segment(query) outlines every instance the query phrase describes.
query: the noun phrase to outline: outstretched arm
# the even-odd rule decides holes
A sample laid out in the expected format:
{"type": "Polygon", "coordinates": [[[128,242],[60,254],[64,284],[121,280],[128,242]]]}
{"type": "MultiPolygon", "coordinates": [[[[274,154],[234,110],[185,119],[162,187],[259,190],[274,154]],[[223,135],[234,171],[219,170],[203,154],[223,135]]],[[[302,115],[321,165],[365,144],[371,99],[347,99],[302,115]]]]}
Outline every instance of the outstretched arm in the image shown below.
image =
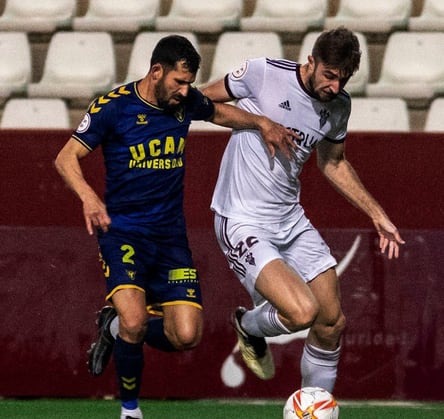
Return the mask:
{"type": "Polygon", "coordinates": [[[106,209],[105,205],[99,197],[86,181],[84,177],[80,164],[80,160],[89,154],[89,150],[72,137],[65,145],[56,157],[55,166],[58,172],[67,184],[79,198],[83,204],[83,212],[87,230],[91,236],[94,232],[94,227],[107,231],[111,221],[106,209]]]}
{"type": "Polygon", "coordinates": [[[297,134],[291,130],[273,121],[266,116],[253,114],[238,108],[229,104],[221,103],[233,100],[228,93],[223,80],[220,80],[204,88],[202,92],[214,102],[215,110],[212,121],[213,123],[235,129],[255,129],[259,130],[271,156],[274,157],[277,148],[290,160],[292,157],[292,153],[296,146],[294,139],[297,138],[297,134]]]}
{"type": "Polygon", "coordinates": [[[368,215],[371,219],[380,237],[379,244],[382,253],[387,252],[389,259],[399,257],[399,246],[405,243],[396,227],[390,220],[383,209],[363,185],[354,169],[344,156],[344,144],[334,144],[327,141],[322,141],[319,145],[317,150],[318,162],[318,166],[323,173],[334,187],[354,205],[368,215]]]}
{"type": "Polygon", "coordinates": [[[253,114],[228,104],[219,103],[215,103],[215,112],[212,121],[213,123],[235,129],[255,129],[260,131],[261,136],[267,147],[272,158],[278,148],[288,159],[292,159],[292,153],[296,146],[294,139],[298,137],[296,133],[280,124],[274,122],[266,116],[253,114]]]}

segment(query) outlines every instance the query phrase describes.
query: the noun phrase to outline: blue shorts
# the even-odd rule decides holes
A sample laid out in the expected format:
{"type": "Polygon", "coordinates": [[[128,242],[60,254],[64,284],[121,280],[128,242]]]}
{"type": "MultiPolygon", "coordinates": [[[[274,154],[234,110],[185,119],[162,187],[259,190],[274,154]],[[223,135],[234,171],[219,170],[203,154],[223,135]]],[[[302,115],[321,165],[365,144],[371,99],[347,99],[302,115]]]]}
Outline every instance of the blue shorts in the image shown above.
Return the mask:
{"type": "Polygon", "coordinates": [[[147,306],[151,311],[156,312],[166,305],[183,304],[190,304],[202,309],[201,291],[198,274],[194,266],[185,231],[180,234],[168,235],[161,235],[139,234],[133,231],[126,233],[111,227],[107,233],[100,232],[98,236],[100,255],[106,281],[107,294],[106,299],[111,301],[113,296],[118,290],[128,288],[138,289],[146,293],[147,306]]]}

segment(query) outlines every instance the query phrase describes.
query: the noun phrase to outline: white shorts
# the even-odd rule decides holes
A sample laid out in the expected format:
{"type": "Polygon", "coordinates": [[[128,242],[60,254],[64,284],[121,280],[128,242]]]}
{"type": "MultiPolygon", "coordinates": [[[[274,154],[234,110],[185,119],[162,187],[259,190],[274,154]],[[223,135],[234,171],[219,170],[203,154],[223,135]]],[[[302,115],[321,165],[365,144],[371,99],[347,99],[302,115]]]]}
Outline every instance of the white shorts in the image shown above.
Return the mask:
{"type": "Polygon", "coordinates": [[[337,263],[329,248],[319,233],[304,215],[293,225],[288,228],[283,228],[278,224],[253,224],[231,219],[215,214],[215,231],[218,242],[228,261],[229,265],[251,296],[256,306],[265,301],[255,290],[255,282],[261,270],[266,264],[275,259],[282,259],[297,272],[300,277],[307,283],[330,268],[334,267],[337,263]]]}

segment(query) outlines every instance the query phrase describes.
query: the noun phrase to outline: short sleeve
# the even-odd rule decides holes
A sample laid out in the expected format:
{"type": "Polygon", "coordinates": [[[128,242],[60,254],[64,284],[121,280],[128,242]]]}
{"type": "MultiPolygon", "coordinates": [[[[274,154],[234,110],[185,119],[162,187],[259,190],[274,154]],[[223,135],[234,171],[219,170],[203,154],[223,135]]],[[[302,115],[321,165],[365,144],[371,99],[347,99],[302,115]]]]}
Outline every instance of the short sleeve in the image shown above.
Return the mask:
{"type": "Polygon", "coordinates": [[[229,73],[226,79],[226,85],[229,91],[229,94],[234,98],[239,99],[253,96],[253,92],[261,91],[265,76],[266,60],[265,58],[258,58],[245,61],[240,67],[229,73]]]}
{"type": "Polygon", "coordinates": [[[74,132],[73,137],[80,141],[82,144],[90,150],[94,149],[104,142],[104,141],[111,129],[110,121],[114,121],[113,114],[114,107],[110,104],[109,106],[105,106],[99,107],[95,100],[89,107],[82,120],[74,132]]]}
{"type": "Polygon", "coordinates": [[[207,97],[202,94],[199,90],[194,88],[190,90],[188,97],[188,104],[191,108],[192,112],[192,118],[190,119],[197,120],[208,120],[213,116],[214,112],[214,105],[212,101],[207,97]]]}

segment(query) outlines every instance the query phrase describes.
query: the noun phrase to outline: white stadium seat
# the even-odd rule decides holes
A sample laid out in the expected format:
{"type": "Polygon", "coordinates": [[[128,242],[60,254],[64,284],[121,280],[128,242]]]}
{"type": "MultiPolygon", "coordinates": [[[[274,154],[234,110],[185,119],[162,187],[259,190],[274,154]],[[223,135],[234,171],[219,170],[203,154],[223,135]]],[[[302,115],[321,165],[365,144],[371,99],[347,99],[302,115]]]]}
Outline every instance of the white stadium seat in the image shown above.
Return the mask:
{"type": "Polygon", "coordinates": [[[112,88],[115,82],[116,70],[113,41],[110,33],[100,32],[57,32],[51,38],[41,80],[37,83],[28,84],[28,97],[59,97],[68,99],[73,98],[92,98],[98,94],[106,92],[112,88]]]}
{"type": "Polygon", "coordinates": [[[6,98],[15,93],[22,93],[26,92],[27,85],[31,80],[32,73],[31,52],[30,44],[26,33],[22,32],[0,32],[0,55],[1,59],[0,72],[0,98],[6,98]]]}
{"type": "Polygon", "coordinates": [[[429,100],[435,96],[444,93],[444,33],[440,32],[396,32],[389,37],[382,63],[380,76],[378,82],[367,84],[367,95],[375,97],[381,96],[388,97],[401,97],[405,99],[420,99],[429,100]]]}
{"type": "Polygon", "coordinates": [[[160,5],[160,0],[89,0],[88,8],[84,16],[75,17],[73,20],[73,29],[80,31],[99,31],[122,32],[136,32],[144,28],[154,28],[154,22],[159,13],[160,5]]]}
{"type": "Polygon", "coordinates": [[[410,129],[409,114],[407,105],[405,101],[399,98],[354,98],[352,101],[352,108],[348,126],[348,131],[391,131],[408,132],[410,129]]]}
{"type": "Polygon", "coordinates": [[[223,77],[229,72],[233,71],[247,59],[260,57],[277,58],[283,58],[283,49],[281,41],[278,35],[272,32],[225,32],[220,35],[216,45],[209,78],[208,81],[214,81],[223,77]]]}
{"type": "Polygon", "coordinates": [[[432,102],[427,113],[424,129],[424,131],[429,132],[444,132],[444,98],[435,98],[432,102]]]}
{"type": "MultiPolygon", "coordinates": [[[[366,87],[369,81],[370,69],[368,46],[366,38],[362,33],[355,32],[360,44],[360,48],[362,52],[360,66],[359,70],[351,77],[346,86],[346,90],[352,95],[365,95],[366,87]]],[[[307,62],[308,55],[311,55],[313,44],[321,32],[310,32],[303,38],[298,61],[303,64],[303,63],[307,62]]]]}
{"type": "MultiPolygon", "coordinates": [[[[131,50],[127,72],[125,79],[121,84],[124,84],[131,81],[137,80],[145,76],[149,69],[151,54],[158,41],[165,36],[172,34],[173,33],[156,31],[154,32],[142,32],[137,35],[135,39],[131,50]]],[[[196,35],[190,32],[174,32],[174,34],[185,36],[193,45],[199,53],[199,44],[196,35]]],[[[200,84],[200,71],[198,71],[195,84],[200,84]]]]}
{"type": "Polygon", "coordinates": [[[76,0],[5,0],[5,6],[3,14],[0,17],[0,30],[20,31],[29,32],[53,32],[58,29],[69,28],[76,11],[77,4],[76,0]]]}
{"type": "Polygon", "coordinates": [[[338,10],[335,16],[325,18],[325,29],[331,29],[342,25],[352,30],[356,31],[374,33],[387,33],[399,29],[406,29],[411,12],[411,0],[340,0],[338,10]]]}
{"type": "Polygon", "coordinates": [[[6,102],[3,112],[0,127],[14,129],[32,129],[36,128],[53,129],[66,129],[70,128],[69,113],[66,103],[62,99],[52,98],[32,99],[34,98],[12,98],[6,102]]]}
{"type": "Polygon", "coordinates": [[[160,16],[156,18],[155,28],[159,31],[190,31],[198,33],[218,33],[229,30],[233,30],[238,28],[243,10],[243,0],[225,0],[221,1],[197,0],[172,0],[169,13],[165,16],[160,16]]]}
{"type": "Polygon", "coordinates": [[[408,29],[412,31],[444,31],[444,1],[440,0],[424,0],[423,8],[419,16],[410,17],[408,29]]]}
{"type": "Polygon", "coordinates": [[[305,32],[310,29],[322,29],[327,13],[328,7],[328,0],[313,0],[309,1],[305,0],[256,0],[255,7],[251,16],[241,18],[240,26],[242,31],[259,31],[263,32],[267,31],[282,32],[305,32]]]}

